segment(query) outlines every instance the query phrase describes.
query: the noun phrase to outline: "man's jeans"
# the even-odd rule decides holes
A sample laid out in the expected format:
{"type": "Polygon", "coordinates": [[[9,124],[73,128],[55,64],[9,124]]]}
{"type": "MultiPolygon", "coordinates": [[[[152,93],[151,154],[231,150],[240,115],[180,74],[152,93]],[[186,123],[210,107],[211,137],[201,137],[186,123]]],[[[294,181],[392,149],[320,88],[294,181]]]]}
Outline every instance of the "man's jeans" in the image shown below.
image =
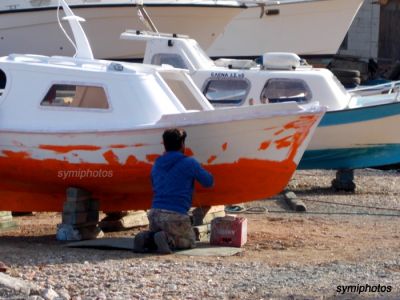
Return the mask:
{"type": "Polygon", "coordinates": [[[190,217],[179,213],[162,209],[152,209],[148,212],[149,226],[149,230],[153,232],[164,231],[167,235],[168,241],[170,246],[172,250],[179,249],[189,249],[195,247],[195,236],[194,232],[192,228],[190,217]]]}

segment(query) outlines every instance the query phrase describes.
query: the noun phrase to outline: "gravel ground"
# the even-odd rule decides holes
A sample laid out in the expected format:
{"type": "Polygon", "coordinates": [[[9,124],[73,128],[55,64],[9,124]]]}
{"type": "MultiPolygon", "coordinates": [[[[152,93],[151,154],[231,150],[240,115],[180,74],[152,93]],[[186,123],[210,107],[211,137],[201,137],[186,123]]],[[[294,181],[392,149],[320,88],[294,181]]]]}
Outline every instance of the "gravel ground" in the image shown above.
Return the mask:
{"type": "MultiPolygon", "coordinates": [[[[365,299],[400,299],[400,173],[393,171],[364,170],[355,172],[357,188],[355,193],[335,193],[330,188],[330,182],[336,173],[325,171],[298,171],[288,186],[307,206],[307,213],[290,213],[281,194],[269,200],[256,201],[244,206],[248,207],[267,207],[269,213],[243,214],[249,220],[248,241],[242,254],[230,257],[191,257],[176,255],[140,255],[126,251],[83,249],[72,249],[55,240],[55,225],[60,222],[60,214],[44,213],[29,217],[14,218],[20,225],[20,231],[0,234],[0,260],[10,267],[6,274],[34,285],[29,295],[0,286],[0,299],[365,299]],[[338,286],[391,286],[391,292],[340,293],[338,286]]],[[[130,236],[136,232],[132,230],[118,233],[107,233],[106,236],[130,236]]]]}

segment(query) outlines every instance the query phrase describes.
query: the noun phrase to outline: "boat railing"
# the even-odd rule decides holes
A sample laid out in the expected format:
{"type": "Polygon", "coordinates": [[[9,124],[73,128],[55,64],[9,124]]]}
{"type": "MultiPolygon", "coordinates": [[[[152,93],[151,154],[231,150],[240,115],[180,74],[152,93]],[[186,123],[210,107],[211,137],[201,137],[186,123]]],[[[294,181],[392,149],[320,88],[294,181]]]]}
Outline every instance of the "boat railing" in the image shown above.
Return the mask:
{"type": "Polygon", "coordinates": [[[152,39],[158,39],[156,38],[163,39],[171,39],[178,38],[183,39],[187,39],[191,38],[187,35],[172,33],[165,33],[148,31],[129,29],[123,33],[121,34],[121,38],[123,38],[135,36],[139,36],[143,38],[152,39]]]}
{"type": "Polygon", "coordinates": [[[397,89],[397,91],[395,97],[395,101],[399,101],[400,99],[400,89],[397,89]]]}
{"type": "Polygon", "coordinates": [[[400,81],[392,81],[392,82],[375,85],[366,87],[352,89],[347,91],[351,94],[358,96],[367,95],[384,94],[388,94],[399,93],[400,89],[400,81]]]}

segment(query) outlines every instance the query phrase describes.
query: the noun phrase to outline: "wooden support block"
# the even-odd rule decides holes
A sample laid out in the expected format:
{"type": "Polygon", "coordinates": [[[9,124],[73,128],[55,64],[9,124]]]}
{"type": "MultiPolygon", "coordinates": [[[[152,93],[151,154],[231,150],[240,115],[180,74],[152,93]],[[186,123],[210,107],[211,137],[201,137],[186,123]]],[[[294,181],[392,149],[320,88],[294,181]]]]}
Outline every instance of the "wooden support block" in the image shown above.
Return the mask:
{"type": "Polygon", "coordinates": [[[205,241],[203,242],[209,241],[210,237],[211,229],[211,224],[205,224],[207,225],[203,225],[193,226],[194,234],[195,232],[196,241],[205,241]]]}
{"type": "Polygon", "coordinates": [[[18,229],[18,227],[17,223],[13,221],[8,221],[10,222],[0,222],[0,232],[9,231],[13,230],[18,229]]]}
{"type": "Polygon", "coordinates": [[[226,214],[224,210],[222,210],[222,211],[210,213],[207,213],[203,219],[203,224],[211,224],[212,220],[218,217],[224,217],[226,214]]]}
{"type": "Polygon", "coordinates": [[[126,216],[125,216],[120,220],[122,220],[122,224],[124,228],[131,228],[135,227],[144,226],[148,225],[149,223],[147,215],[148,214],[144,211],[140,211],[142,212],[135,212],[126,216]]]}
{"type": "Polygon", "coordinates": [[[13,230],[18,228],[17,223],[13,221],[12,213],[9,211],[0,211],[0,232],[9,231],[13,230]]]}
{"type": "Polygon", "coordinates": [[[104,233],[97,225],[95,226],[83,227],[79,229],[79,231],[82,240],[87,240],[100,238],[104,237],[104,233]]]}
{"type": "Polygon", "coordinates": [[[135,211],[133,212],[129,211],[126,215],[120,218],[115,218],[116,214],[109,215],[102,220],[99,225],[103,230],[107,232],[114,231],[120,231],[129,229],[137,227],[145,226],[149,224],[146,211],[135,211]]]}
{"type": "Polygon", "coordinates": [[[287,192],[284,194],[286,202],[290,208],[296,211],[300,211],[302,212],[306,211],[306,205],[299,199],[297,197],[294,192],[287,192]]]}
{"type": "Polygon", "coordinates": [[[5,218],[10,217],[12,218],[12,213],[9,211],[0,211],[0,221],[1,219],[1,218],[5,218]]]}
{"type": "Polygon", "coordinates": [[[193,226],[196,226],[206,224],[210,224],[213,219],[217,217],[221,217],[225,216],[225,208],[222,204],[221,206],[205,207],[206,208],[200,207],[191,210],[192,218],[192,222],[193,226]]]}
{"type": "Polygon", "coordinates": [[[217,205],[215,206],[211,206],[207,212],[207,214],[216,213],[223,211],[224,211],[225,207],[224,205],[217,205]]]}
{"type": "Polygon", "coordinates": [[[0,223],[3,222],[8,222],[13,220],[13,218],[11,214],[7,216],[6,215],[2,216],[0,216],[0,223]]]}

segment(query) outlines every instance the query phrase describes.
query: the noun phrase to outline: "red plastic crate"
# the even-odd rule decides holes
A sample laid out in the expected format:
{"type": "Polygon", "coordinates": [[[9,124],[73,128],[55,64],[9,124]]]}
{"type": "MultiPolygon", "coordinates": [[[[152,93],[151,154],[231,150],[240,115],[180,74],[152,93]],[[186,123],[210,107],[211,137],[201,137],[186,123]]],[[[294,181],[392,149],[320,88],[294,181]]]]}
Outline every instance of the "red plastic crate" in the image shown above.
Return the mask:
{"type": "Polygon", "coordinates": [[[223,217],[218,217],[212,220],[211,225],[211,231],[210,244],[214,245],[236,247],[242,247],[247,241],[247,219],[242,217],[227,216],[223,217]]]}

